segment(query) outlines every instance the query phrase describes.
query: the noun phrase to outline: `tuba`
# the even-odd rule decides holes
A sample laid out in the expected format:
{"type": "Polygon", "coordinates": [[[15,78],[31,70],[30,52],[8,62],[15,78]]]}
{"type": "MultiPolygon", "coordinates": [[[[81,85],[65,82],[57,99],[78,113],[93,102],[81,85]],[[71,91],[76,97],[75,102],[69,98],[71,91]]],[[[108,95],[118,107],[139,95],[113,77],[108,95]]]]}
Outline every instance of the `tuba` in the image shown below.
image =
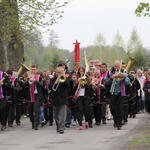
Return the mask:
{"type": "Polygon", "coordinates": [[[132,67],[136,65],[137,64],[139,63],[134,59],[130,57],[129,56],[129,61],[125,69],[127,73],[129,73],[132,67]]]}
{"type": "Polygon", "coordinates": [[[25,64],[20,63],[21,65],[18,71],[18,78],[20,78],[25,72],[31,70],[24,65],[25,64]]]}

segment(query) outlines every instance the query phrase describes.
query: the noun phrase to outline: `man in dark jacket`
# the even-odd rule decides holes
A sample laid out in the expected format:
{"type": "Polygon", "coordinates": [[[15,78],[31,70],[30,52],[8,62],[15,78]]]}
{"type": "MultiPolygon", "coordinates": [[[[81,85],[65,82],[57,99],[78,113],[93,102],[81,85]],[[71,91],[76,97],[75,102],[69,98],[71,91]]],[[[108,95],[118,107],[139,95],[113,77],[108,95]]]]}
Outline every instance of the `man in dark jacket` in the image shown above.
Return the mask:
{"type": "Polygon", "coordinates": [[[40,109],[41,101],[43,97],[42,89],[43,87],[43,82],[41,77],[38,73],[38,66],[36,65],[32,65],[31,68],[31,73],[28,77],[28,79],[24,82],[23,87],[23,92],[26,93],[24,92],[28,91],[24,97],[23,95],[24,99],[29,100],[28,106],[29,112],[29,116],[31,124],[32,122],[32,127],[34,130],[38,130],[39,121],[40,113],[40,109]]]}
{"type": "Polygon", "coordinates": [[[6,92],[9,86],[10,88],[9,80],[7,76],[4,72],[0,70],[0,116],[1,130],[5,130],[6,128],[6,100],[5,96],[6,98],[5,92],[5,90],[6,92]]]}
{"type": "Polygon", "coordinates": [[[67,88],[69,87],[69,83],[67,79],[61,80],[61,77],[65,77],[64,69],[62,67],[58,67],[56,70],[56,77],[55,75],[53,79],[52,77],[50,84],[50,88],[52,96],[52,101],[53,111],[55,119],[56,125],[57,129],[56,127],[57,133],[58,131],[61,135],[62,134],[64,133],[65,123],[66,115],[66,111],[68,100],[67,88]]]}

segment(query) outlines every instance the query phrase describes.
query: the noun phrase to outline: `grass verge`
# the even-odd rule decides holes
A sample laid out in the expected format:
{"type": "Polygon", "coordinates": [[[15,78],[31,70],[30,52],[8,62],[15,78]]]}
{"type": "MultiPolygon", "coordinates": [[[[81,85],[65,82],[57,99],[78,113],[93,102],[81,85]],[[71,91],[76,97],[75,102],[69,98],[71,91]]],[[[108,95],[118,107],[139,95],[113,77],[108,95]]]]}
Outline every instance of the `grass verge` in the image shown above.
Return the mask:
{"type": "Polygon", "coordinates": [[[150,150],[150,122],[148,122],[143,125],[145,126],[142,126],[136,135],[134,135],[133,139],[128,143],[125,149],[126,150],[150,150]]]}

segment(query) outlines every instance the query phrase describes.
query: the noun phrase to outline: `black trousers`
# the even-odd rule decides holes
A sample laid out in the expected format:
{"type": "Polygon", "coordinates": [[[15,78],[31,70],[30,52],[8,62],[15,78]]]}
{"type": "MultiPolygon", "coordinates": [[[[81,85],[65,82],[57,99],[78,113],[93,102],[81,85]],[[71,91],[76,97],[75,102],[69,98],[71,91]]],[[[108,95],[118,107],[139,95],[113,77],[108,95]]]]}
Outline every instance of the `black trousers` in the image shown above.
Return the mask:
{"type": "Polygon", "coordinates": [[[97,123],[101,123],[101,121],[105,121],[106,119],[106,103],[102,103],[104,104],[98,104],[95,106],[94,107],[94,112],[95,122],[97,123]]]}
{"type": "Polygon", "coordinates": [[[145,99],[146,107],[148,113],[150,114],[150,100],[149,99],[145,99]]]}
{"type": "Polygon", "coordinates": [[[53,115],[53,110],[52,105],[45,107],[44,110],[44,116],[47,123],[49,120],[49,123],[53,123],[54,120],[53,115]]]}
{"type": "Polygon", "coordinates": [[[77,102],[77,107],[78,115],[77,113],[78,118],[77,116],[78,120],[79,126],[83,126],[82,125],[83,114],[85,117],[85,122],[88,122],[89,114],[89,99],[88,99],[83,96],[79,96],[77,102]]]}
{"type": "Polygon", "coordinates": [[[15,105],[15,115],[16,123],[22,123],[20,121],[22,113],[22,105],[23,104],[19,103],[15,105]]]}
{"type": "Polygon", "coordinates": [[[89,125],[92,125],[93,123],[93,121],[92,121],[94,117],[94,108],[93,107],[95,106],[89,105],[89,122],[88,120],[89,125]]]}
{"type": "Polygon", "coordinates": [[[1,100],[0,98],[0,121],[2,126],[6,125],[5,124],[5,111],[6,105],[6,101],[3,97],[1,100]]]}
{"type": "Polygon", "coordinates": [[[38,96],[36,94],[35,96],[35,100],[36,98],[35,102],[30,102],[28,103],[29,115],[30,121],[34,127],[38,127],[40,119],[40,108],[41,102],[38,96]]]}
{"type": "Polygon", "coordinates": [[[10,124],[13,124],[15,117],[15,105],[14,104],[10,102],[6,102],[5,115],[5,124],[6,126],[8,122],[8,126],[10,124]]]}
{"type": "Polygon", "coordinates": [[[128,122],[128,118],[129,110],[129,105],[127,101],[125,104],[124,102],[123,111],[123,115],[124,117],[123,118],[124,122],[128,122]]]}
{"type": "Polygon", "coordinates": [[[73,107],[75,108],[71,108],[73,120],[74,121],[78,120],[77,119],[77,115],[78,111],[77,113],[77,107],[73,107]]]}
{"type": "Polygon", "coordinates": [[[123,113],[123,109],[124,97],[120,94],[118,95],[111,95],[110,98],[110,110],[113,117],[114,123],[117,127],[121,127],[122,125],[123,113]]]}

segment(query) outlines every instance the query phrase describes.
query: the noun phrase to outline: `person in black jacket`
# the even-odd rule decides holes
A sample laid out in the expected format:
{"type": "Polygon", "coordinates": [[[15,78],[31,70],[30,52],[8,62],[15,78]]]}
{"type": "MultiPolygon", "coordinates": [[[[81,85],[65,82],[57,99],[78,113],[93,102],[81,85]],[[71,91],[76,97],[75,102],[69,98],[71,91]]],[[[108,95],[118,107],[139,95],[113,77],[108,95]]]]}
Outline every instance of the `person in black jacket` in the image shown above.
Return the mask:
{"type": "Polygon", "coordinates": [[[43,93],[42,90],[43,86],[43,82],[41,77],[38,73],[38,66],[36,65],[32,65],[31,68],[31,73],[26,80],[23,85],[23,92],[27,94],[23,96],[25,100],[26,100],[30,101],[28,103],[29,114],[30,122],[32,123],[32,127],[34,130],[38,130],[39,121],[40,119],[39,120],[40,114],[40,109],[41,101],[43,97],[43,93]]]}
{"type": "Polygon", "coordinates": [[[146,80],[143,87],[143,91],[145,92],[145,99],[147,111],[150,115],[150,71],[148,71],[146,80]]]}
{"type": "Polygon", "coordinates": [[[7,122],[9,127],[13,127],[13,123],[15,118],[15,111],[16,99],[16,95],[13,84],[12,83],[12,79],[11,81],[12,77],[12,73],[13,74],[12,70],[7,70],[7,89],[6,87],[3,91],[3,93],[6,99],[6,107],[5,111],[6,115],[5,120],[5,124],[6,126],[7,122]]]}
{"type": "Polygon", "coordinates": [[[5,130],[6,128],[6,115],[5,117],[6,113],[5,114],[6,111],[6,97],[5,99],[6,93],[4,92],[8,90],[7,89],[9,86],[9,81],[7,76],[4,72],[0,70],[0,118],[1,126],[1,130],[5,130]]]}
{"type": "Polygon", "coordinates": [[[77,75],[78,80],[77,89],[75,93],[75,97],[77,97],[76,101],[77,103],[77,109],[78,113],[77,115],[79,127],[79,130],[82,130],[83,129],[82,125],[83,115],[85,116],[85,128],[88,129],[89,127],[89,103],[92,98],[94,99],[93,92],[92,84],[91,83],[92,79],[91,74],[90,72],[85,72],[85,68],[83,67],[79,67],[77,74],[77,75]]]}
{"type": "Polygon", "coordinates": [[[20,79],[16,78],[14,82],[14,89],[16,94],[16,98],[15,111],[15,116],[16,124],[19,125],[21,124],[21,120],[20,122],[21,118],[23,105],[21,104],[23,104],[21,100],[22,95],[22,91],[23,81],[24,83],[23,78],[18,78],[20,79]]]}
{"type": "Polygon", "coordinates": [[[69,88],[67,90],[68,97],[67,112],[66,116],[65,125],[66,128],[70,128],[71,123],[72,119],[72,114],[71,109],[72,105],[73,91],[73,80],[72,80],[70,72],[69,72],[67,64],[63,61],[61,61],[58,65],[58,67],[63,67],[65,75],[65,78],[66,76],[68,83],[69,81],[69,88]]]}
{"type": "Polygon", "coordinates": [[[44,104],[45,106],[44,111],[45,123],[46,125],[48,121],[49,122],[49,126],[52,126],[53,124],[53,120],[54,122],[53,117],[53,113],[51,101],[52,100],[51,91],[52,90],[49,90],[50,81],[50,77],[48,76],[46,76],[46,80],[43,86],[43,94],[44,104]]]}
{"type": "Polygon", "coordinates": [[[130,79],[130,82],[131,84],[134,97],[130,102],[129,100],[129,112],[130,118],[135,118],[137,113],[138,113],[139,109],[139,100],[138,91],[139,91],[141,87],[140,83],[137,79],[135,75],[135,71],[131,70],[129,75],[130,79]]]}
{"type": "MultiPolygon", "coordinates": [[[[121,130],[122,124],[122,120],[124,116],[123,108],[124,100],[125,96],[127,95],[126,90],[127,85],[131,84],[130,83],[130,80],[127,75],[121,67],[121,61],[117,60],[115,60],[114,65],[109,71],[107,77],[105,79],[105,83],[106,87],[110,87],[109,89],[110,103],[110,107],[111,113],[113,116],[114,123],[114,127],[118,129],[119,130],[121,130]]],[[[106,91],[108,91],[107,89],[106,91]]]]}
{"type": "Polygon", "coordinates": [[[64,77],[65,75],[63,67],[57,67],[56,71],[56,75],[51,80],[49,89],[51,90],[52,97],[52,101],[53,111],[55,119],[56,125],[56,131],[60,133],[61,134],[65,133],[64,132],[65,127],[66,111],[67,106],[66,106],[68,102],[68,95],[67,90],[69,87],[69,83],[67,79],[62,82],[61,79],[61,77],[64,77]]]}

